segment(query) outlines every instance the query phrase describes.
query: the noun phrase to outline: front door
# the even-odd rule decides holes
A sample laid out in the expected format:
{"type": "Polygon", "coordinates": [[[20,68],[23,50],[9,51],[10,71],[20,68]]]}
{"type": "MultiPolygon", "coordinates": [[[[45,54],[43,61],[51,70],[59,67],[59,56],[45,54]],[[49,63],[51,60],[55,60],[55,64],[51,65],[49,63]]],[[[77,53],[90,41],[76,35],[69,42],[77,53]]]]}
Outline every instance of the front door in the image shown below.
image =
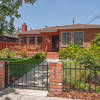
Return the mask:
{"type": "Polygon", "coordinates": [[[59,49],[59,36],[58,35],[54,35],[53,37],[52,35],[52,51],[53,51],[57,52],[59,49]]]}

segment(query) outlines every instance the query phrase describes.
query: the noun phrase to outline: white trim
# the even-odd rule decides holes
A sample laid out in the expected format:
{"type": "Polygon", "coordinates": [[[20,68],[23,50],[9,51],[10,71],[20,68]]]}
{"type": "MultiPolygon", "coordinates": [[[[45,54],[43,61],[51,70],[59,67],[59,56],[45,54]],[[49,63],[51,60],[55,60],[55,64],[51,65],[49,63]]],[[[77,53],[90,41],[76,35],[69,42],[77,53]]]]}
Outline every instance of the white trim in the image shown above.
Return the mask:
{"type": "Polygon", "coordinates": [[[72,39],[72,31],[64,31],[62,32],[61,33],[61,49],[63,47],[67,47],[67,45],[63,45],[62,42],[62,33],[71,33],[71,41],[72,39]]]}
{"type": "Polygon", "coordinates": [[[74,33],[77,32],[82,32],[83,34],[83,45],[80,47],[84,47],[84,31],[73,31],[73,44],[74,42],[74,33]]]}

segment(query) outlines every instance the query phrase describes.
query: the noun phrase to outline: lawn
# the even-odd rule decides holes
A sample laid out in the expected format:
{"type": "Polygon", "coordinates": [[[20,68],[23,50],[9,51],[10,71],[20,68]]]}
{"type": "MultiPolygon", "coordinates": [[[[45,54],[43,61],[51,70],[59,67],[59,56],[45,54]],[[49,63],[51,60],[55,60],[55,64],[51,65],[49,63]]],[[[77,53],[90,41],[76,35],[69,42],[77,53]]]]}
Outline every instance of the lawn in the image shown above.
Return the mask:
{"type": "Polygon", "coordinates": [[[0,60],[4,60],[9,61],[9,67],[10,75],[10,79],[11,81],[14,77],[14,79],[18,79],[20,77],[24,75],[31,70],[36,66],[42,62],[43,60],[43,59],[29,58],[21,58],[17,59],[5,58],[0,58],[0,60]]]}

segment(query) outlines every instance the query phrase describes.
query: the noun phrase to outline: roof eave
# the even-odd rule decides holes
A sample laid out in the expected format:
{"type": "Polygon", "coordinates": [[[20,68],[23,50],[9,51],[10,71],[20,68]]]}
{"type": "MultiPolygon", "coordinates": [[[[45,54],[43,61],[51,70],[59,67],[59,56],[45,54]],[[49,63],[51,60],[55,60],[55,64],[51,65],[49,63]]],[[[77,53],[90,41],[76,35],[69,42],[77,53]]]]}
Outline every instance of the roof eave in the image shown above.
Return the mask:
{"type": "Polygon", "coordinates": [[[66,29],[89,29],[96,28],[94,29],[99,28],[100,28],[100,27],[75,27],[71,28],[60,28],[57,30],[66,29]]]}

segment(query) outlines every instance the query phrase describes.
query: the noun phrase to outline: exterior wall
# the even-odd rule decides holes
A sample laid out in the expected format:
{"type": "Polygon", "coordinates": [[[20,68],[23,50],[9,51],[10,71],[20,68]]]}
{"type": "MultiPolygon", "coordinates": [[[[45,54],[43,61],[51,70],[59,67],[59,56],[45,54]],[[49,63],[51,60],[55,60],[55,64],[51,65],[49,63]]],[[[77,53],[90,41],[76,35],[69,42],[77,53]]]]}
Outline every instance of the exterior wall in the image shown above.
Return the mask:
{"type": "MultiPolygon", "coordinates": [[[[72,43],[74,40],[74,32],[76,31],[80,31],[84,32],[84,43],[83,47],[85,48],[89,46],[90,45],[90,41],[95,37],[97,33],[100,33],[100,29],[95,29],[97,28],[93,29],[69,29],[59,30],[56,32],[47,32],[39,34],[27,34],[29,33],[25,34],[20,34],[18,35],[19,39],[19,44],[21,44],[21,37],[26,36],[26,37],[33,36],[38,37],[36,36],[43,36],[43,43],[47,43],[48,45],[48,51],[52,51],[52,36],[55,35],[59,35],[59,49],[63,49],[65,48],[61,46],[61,32],[72,32],[72,43]]],[[[37,38],[35,39],[35,43],[37,43],[37,38]]],[[[28,38],[27,37],[27,41],[28,39],[27,44],[29,44],[28,40],[29,42],[28,38]]]]}
{"type": "Polygon", "coordinates": [[[82,38],[84,38],[83,42],[84,40],[83,47],[85,48],[89,47],[90,43],[91,40],[95,37],[97,33],[100,33],[100,29],[68,29],[70,30],[66,29],[68,30],[60,30],[59,33],[60,33],[59,36],[60,34],[59,38],[60,36],[59,40],[60,42],[59,47],[60,49],[64,49],[65,48],[61,46],[61,32],[71,32],[72,34],[72,42],[74,42],[74,32],[79,31],[85,32],[84,33],[84,37],[82,38]]]}
{"type": "Polygon", "coordinates": [[[39,36],[43,36],[43,41],[44,45],[46,42],[48,45],[48,51],[51,51],[52,49],[52,36],[55,35],[59,35],[59,33],[57,32],[53,32],[55,33],[49,33],[35,34],[19,34],[18,36],[19,38],[18,43],[21,44],[21,37],[25,37],[23,36],[27,37],[27,45],[29,45],[29,42],[28,37],[31,36],[35,36],[35,44],[37,44],[37,37],[39,36]]]}
{"type": "Polygon", "coordinates": [[[17,45],[17,43],[9,42],[4,42],[0,41],[0,51],[5,48],[9,48],[11,45],[13,47],[17,45]]]}

